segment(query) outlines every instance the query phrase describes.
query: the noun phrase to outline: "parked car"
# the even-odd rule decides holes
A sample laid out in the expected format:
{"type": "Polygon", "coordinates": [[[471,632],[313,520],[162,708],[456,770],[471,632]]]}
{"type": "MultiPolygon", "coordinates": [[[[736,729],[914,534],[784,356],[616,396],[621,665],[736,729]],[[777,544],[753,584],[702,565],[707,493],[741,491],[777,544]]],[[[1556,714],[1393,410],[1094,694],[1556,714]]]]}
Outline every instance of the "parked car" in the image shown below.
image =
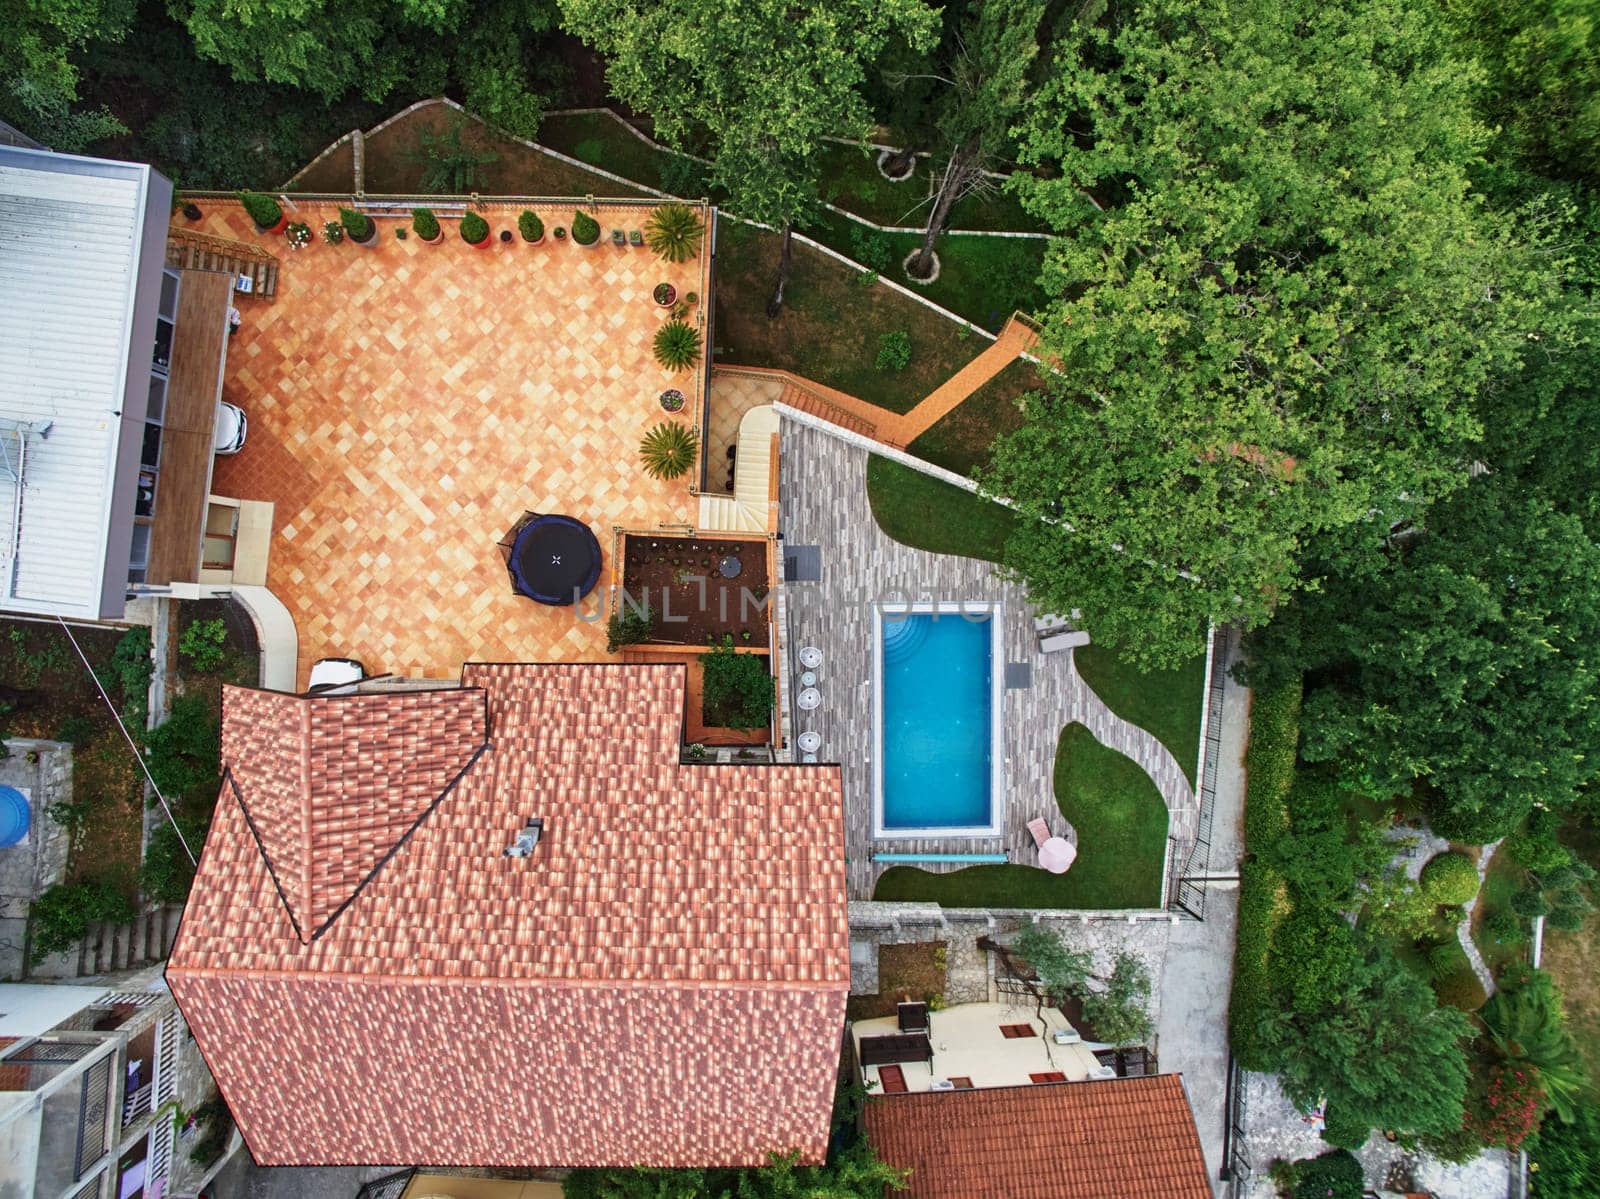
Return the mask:
{"type": "Polygon", "coordinates": [[[244,411],[236,405],[222,400],[219,405],[214,437],[214,454],[219,455],[236,455],[244,446],[247,434],[247,420],[244,411]]]}
{"type": "Polygon", "coordinates": [[[357,684],[367,676],[363,665],[359,660],[347,658],[326,658],[318,660],[312,667],[307,694],[346,694],[356,692],[357,684]]]}

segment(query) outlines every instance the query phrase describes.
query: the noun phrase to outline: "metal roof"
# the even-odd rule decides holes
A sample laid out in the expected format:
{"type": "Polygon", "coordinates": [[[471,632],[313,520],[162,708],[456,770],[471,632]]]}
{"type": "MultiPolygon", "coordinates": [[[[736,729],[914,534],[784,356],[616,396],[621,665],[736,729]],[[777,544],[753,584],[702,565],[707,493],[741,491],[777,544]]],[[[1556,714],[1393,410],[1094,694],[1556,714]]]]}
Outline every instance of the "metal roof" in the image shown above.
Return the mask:
{"type": "Polygon", "coordinates": [[[49,422],[48,434],[27,438],[25,467],[17,437],[8,438],[0,468],[0,609],[93,618],[121,616],[127,579],[135,491],[171,195],[171,183],[144,165],[0,146],[0,421],[49,422]]]}

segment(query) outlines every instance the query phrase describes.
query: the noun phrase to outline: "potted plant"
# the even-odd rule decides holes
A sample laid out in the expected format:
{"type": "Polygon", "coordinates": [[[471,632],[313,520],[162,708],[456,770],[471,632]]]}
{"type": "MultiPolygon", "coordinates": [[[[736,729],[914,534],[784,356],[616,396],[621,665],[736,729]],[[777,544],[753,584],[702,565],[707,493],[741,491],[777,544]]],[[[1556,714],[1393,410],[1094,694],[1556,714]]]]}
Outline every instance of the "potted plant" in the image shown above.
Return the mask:
{"type": "Polygon", "coordinates": [[[278,203],[272,197],[259,193],[242,191],[236,194],[240,202],[262,233],[275,233],[285,228],[287,219],[278,203]]]}
{"type": "Polygon", "coordinates": [[[312,239],[312,232],[308,223],[296,221],[288,224],[286,228],[286,238],[292,250],[299,250],[309,244],[312,239]]]}
{"type": "Polygon", "coordinates": [[[518,217],[518,229],[524,241],[530,244],[537,244],[543,241],[544,235],[544,227],[542,221],[537,214],[529,210],[523,210],[518,217]]]}
{"type": "Polygon", "coordinates": [[[618,229],[612,229],[612,244],[619,249],[626,247],[626,236],[625,231],[618,229]]]}
{"type": "Polygon", "coordinates": [[[663,391],[659,397],[659,403],[663,410],[669,413],[677,413],[684,408],[686,401],[684,393],[680,389],[672,388],[663,391]]]}
{"type": "Polygon", "coordinates": [[[677,290],[671,283],[661,282],[656,285],[653,291],[653,298],[656,304],[664,308],[671,308],[677,301],[677,290]]]}
{"type": "Polygon", "coordinates": [[[698,329],[680,320],[673,319],[667,322],[659,328],[653,340],[653,352],[659,364],[670,371],[677,372],[687,369],[700,360],[703,340],[698,329]]]}
{"type": "Polygon", "coordinates": [[[657,479],[666,480],[676,479],[687,473],[693,465],[698,447],[697,435],[692,428],[678,422],[662,422],[648,430],[640,445],[641,464],[646,473],[657,479]]]}
{"type": "Polygon", "coordinates": [[[571,225],[572,238],[575,243],[586,247],[596,245],[600,237],[601,230],[598,221],[588,214],[581,212],[575,212],[571,225]]]}
{"type": "Polygon", "coordinates": [[[181,210],[184,217],[191,222],[197,222],[203,218],[203,213],[199,206],[192,201],[188,201],[183,204],[181,210]]]}
{"type": "Polygon", "coordinates": [[[443,233],[436,216],[432,210],[427,208],[417,208],[412,211],[412,227],[419,238],[428,244],[433,245],[439,244],[443,239],[443,233]]]}
{"type": "Polygon", "coordinates": [[[699,298],[696,292],[691,291],[686,294],[684,298],[686,303],[693,306],[699,302],[699,298]]]}
{"type": "Polygon", "coordinates": [[[469,212],[463,215],[460,224],[460,232],[462,239],[470,245],[480,249],[485,248],[490,244],[490,229],[488,223],[477,213],[469,212]]]}
{"type": "Polygon", "coordinates": [[[565,227],[557,226],[554,230],[554,236],[557,241],[565,241],[568,235],[565,227]]]}
{"type": "Polygon", "coordinates": [[[651,249],[668,262],[679,263],[698,256],[702,237],[702,226],[699,216],[689,206],[679,203],[670,203],[655,209],[646,225],[645,239],[651,249]]]}
{"type": "Polygon", "coordinates": [[[330,245],[337,245],[343,241],[345,234],[343,226],[337,220],[329,220],[322,225],[322,236],[325,242],[330,245]]]}
{"type": "Polygon", "coordinates": [[[374,221],[364,213],[354,209],[340,208],[340,222],[352,242],[369,247],[375,247],[378,243],[376,226],[374,221]]]}

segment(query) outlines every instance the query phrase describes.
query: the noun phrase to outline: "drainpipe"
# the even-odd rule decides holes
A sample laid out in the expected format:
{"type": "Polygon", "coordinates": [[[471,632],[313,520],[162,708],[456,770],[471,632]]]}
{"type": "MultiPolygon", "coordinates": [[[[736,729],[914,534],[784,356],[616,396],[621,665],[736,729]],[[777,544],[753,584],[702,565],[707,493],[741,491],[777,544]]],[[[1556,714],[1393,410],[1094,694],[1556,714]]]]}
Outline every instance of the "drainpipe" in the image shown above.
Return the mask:
{"type": "Polygon", "coordinates": [[[20,551],[20,522],[26,453],[26,435],[19,430],[13,430],[12,435],[16,437],[19,451],[18,466],[14,476],[15,490],[12,518],[12,542],[8,559],[5,594],[8,599],[14,597],[17,571],[17,557],[20,551]]]}

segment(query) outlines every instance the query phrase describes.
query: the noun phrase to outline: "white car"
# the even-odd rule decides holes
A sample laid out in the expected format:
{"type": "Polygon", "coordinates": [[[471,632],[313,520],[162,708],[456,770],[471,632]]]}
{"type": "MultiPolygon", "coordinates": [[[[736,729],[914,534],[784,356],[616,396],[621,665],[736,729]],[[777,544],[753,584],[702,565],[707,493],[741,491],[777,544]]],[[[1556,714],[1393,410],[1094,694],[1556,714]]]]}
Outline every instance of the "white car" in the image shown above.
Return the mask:
{"type": "Polygon", "coordinates": [[[214,435],[214,454],[219,455],[236,455],[244,446],[247,434],[247,421],[244,411],[236,405],[226,401],[220,401],[214,435]]]}
{"type": "Polygon", "coordinates": [[[355,692],[358,684],[366,675],[363,664],[358,660],[347,658],[325,658],[317,661],[312,667],[307,693],[326,694],[347,694],[355,692]]]}

